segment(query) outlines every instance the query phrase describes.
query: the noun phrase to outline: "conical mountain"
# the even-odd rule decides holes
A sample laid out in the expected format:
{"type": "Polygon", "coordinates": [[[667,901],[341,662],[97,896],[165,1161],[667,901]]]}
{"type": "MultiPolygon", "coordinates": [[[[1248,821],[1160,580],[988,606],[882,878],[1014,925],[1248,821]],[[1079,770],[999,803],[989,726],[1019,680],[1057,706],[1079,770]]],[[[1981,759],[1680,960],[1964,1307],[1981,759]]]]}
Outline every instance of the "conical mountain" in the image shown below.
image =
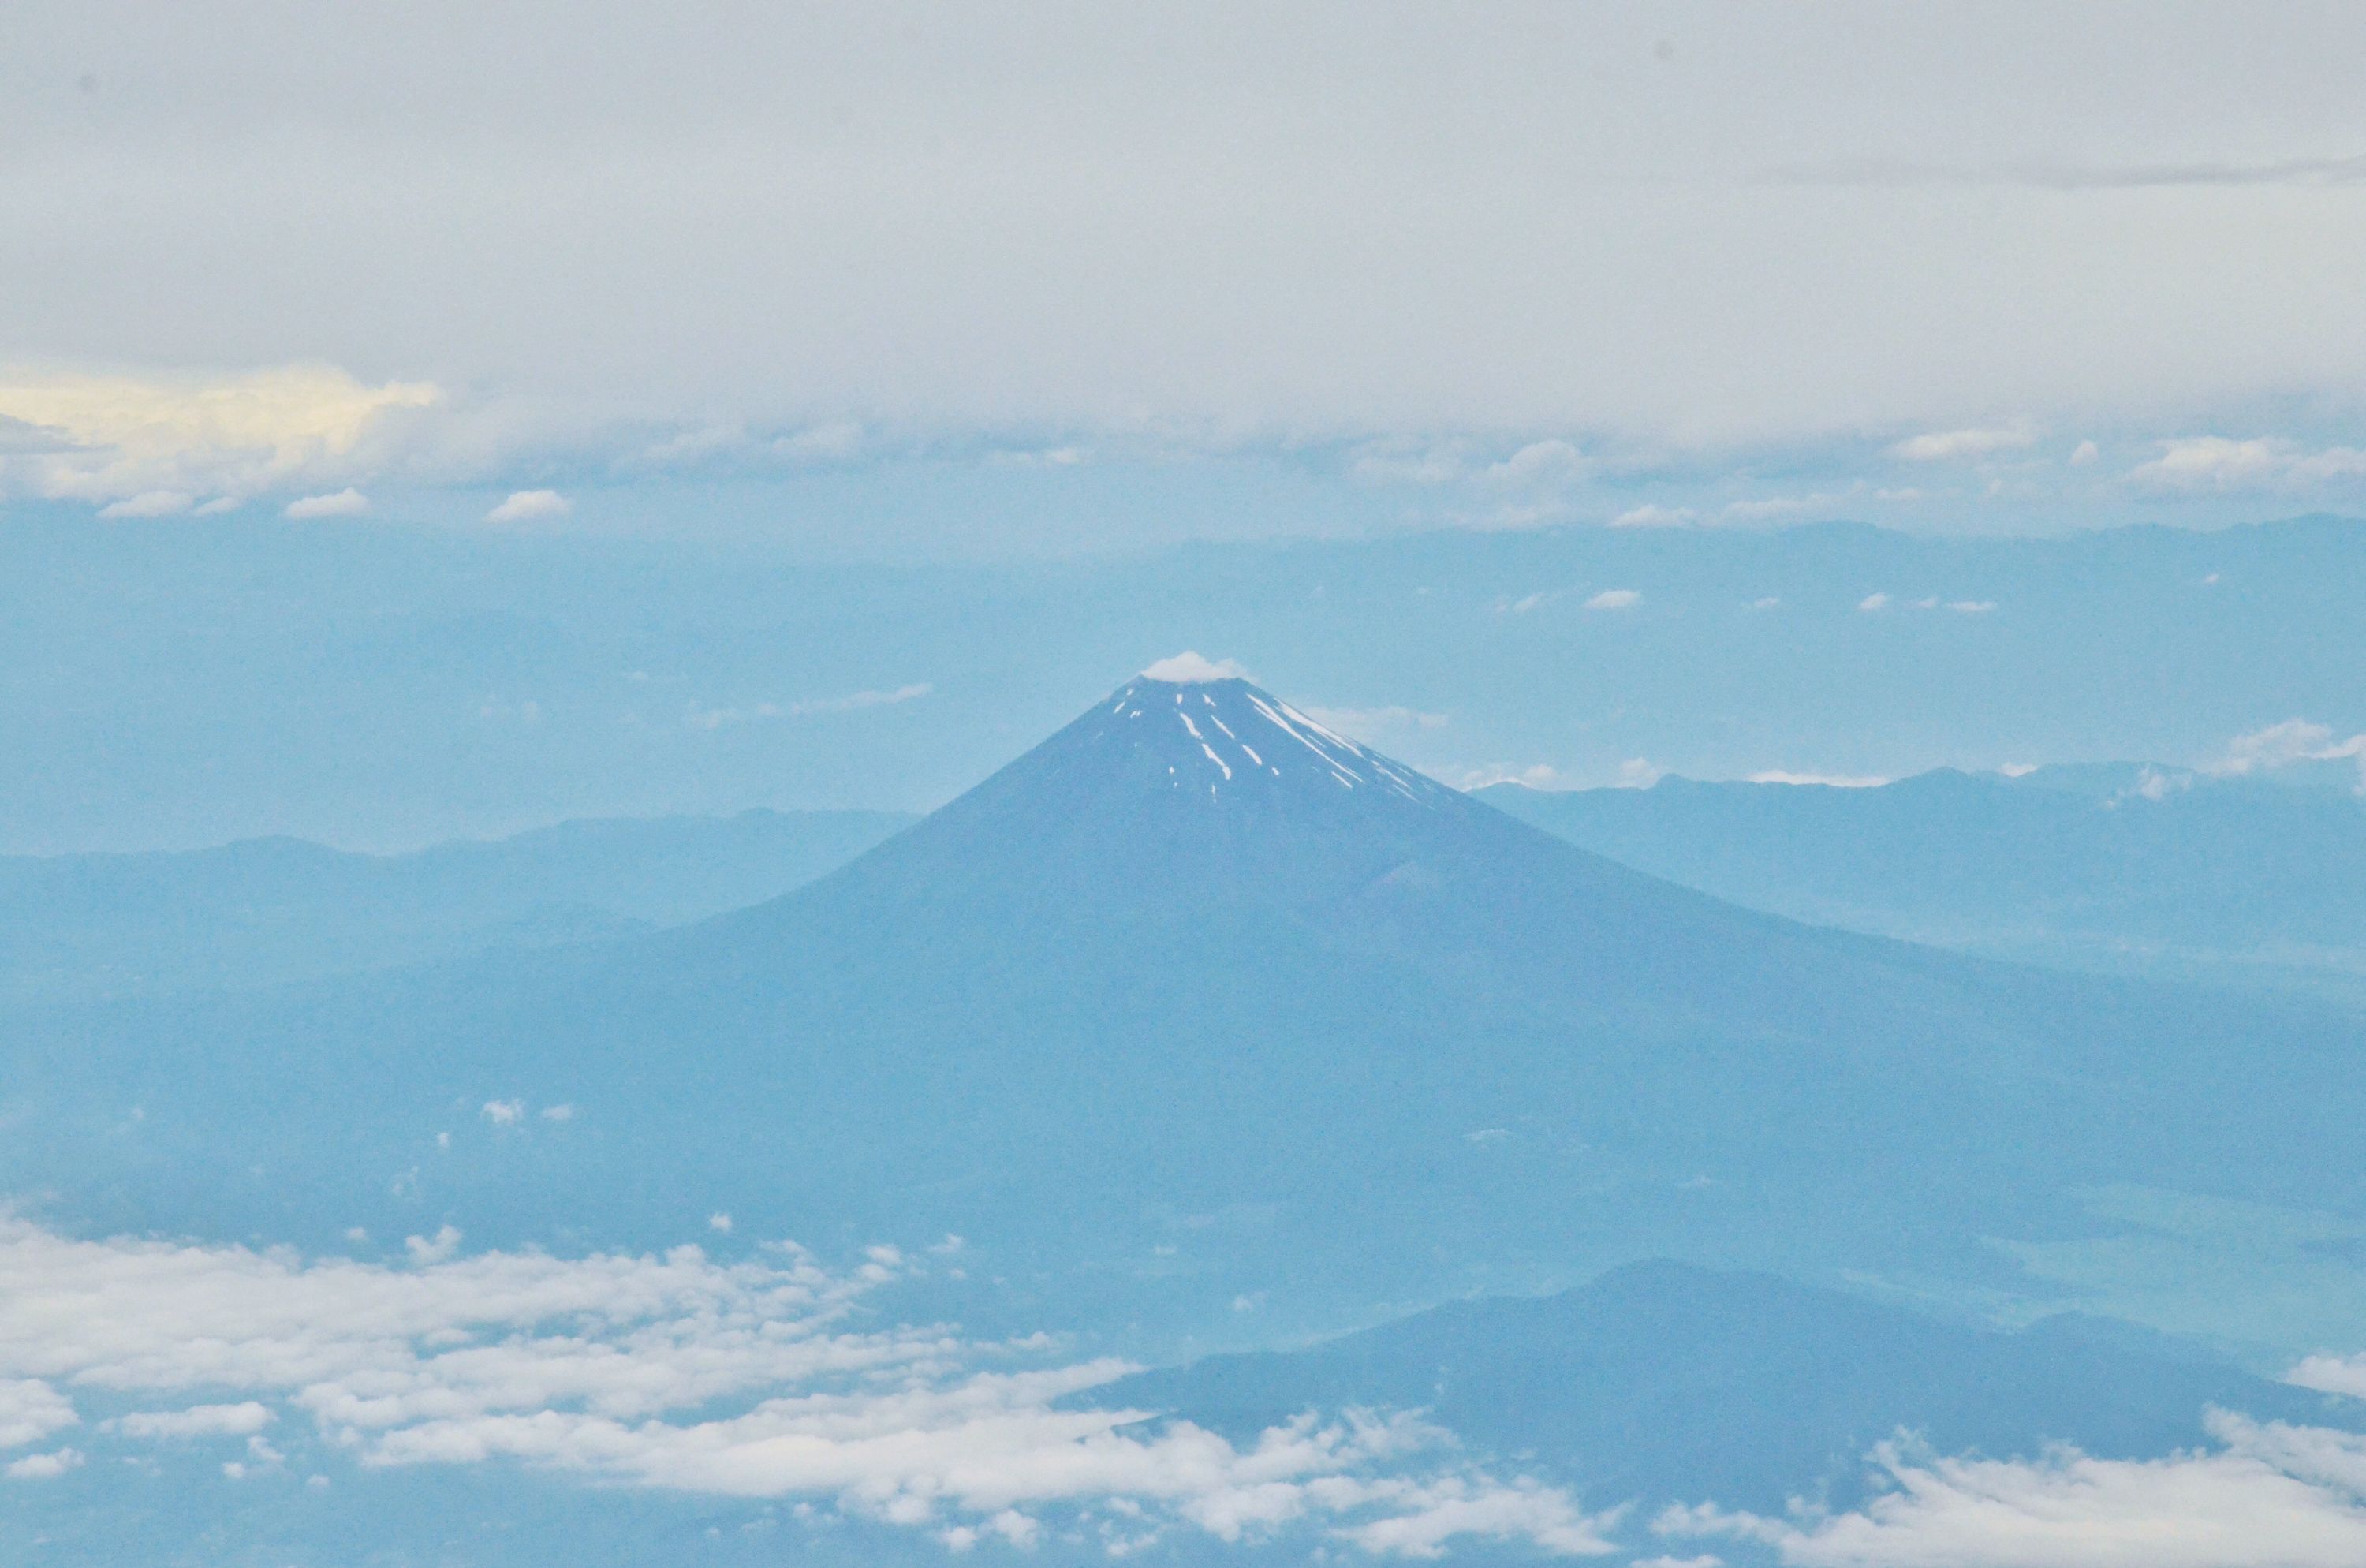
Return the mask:
{"type": "Polygon", "coordinates": [[[720,1208],[771,1235],[924,1239],[955,1230],[1020,1269],[1105,1292],[1107,1312],[1143,1314],[1265,1292],[1350,1303],[1533,1285],[1648,1254],[1774,1266],[1989,1269],[1991,1237],[2075,1211],[2078,1190],[2115,1180],[2287,1195],[2319,1177],[2352,1126],[2354,1026],[2344,1015],[1984,964],[1753,914],[1582,852],[1341,736],[1245,679],[1172,666],[1129,682],[963,797],[820,881],[770,903],[637,942],[338,985],[274,1001],[73,1020],[28,1048],[41,1071],[18,1126],[69,1129],[26,1144],[45,1181],[117,1196],[143,1223],[417,1225],[448,1217],[479,1234],[679,1236],[720,1208]],[[114,1142],[128,1079],[151,1107],[136,1157],[114,1142]],[[476,1107],[516,1103],[526,1135],[481,1124],[476,1107]],[[218,1168],[196,1182],[174,1158],[218,1168]]]}

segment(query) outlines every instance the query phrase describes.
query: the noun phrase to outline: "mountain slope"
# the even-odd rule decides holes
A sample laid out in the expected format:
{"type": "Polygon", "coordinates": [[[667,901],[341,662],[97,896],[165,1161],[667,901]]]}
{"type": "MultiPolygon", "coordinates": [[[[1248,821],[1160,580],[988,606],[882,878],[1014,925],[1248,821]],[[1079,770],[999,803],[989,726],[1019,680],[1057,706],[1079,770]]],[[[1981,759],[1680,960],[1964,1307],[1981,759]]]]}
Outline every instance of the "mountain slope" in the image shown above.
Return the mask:
{"type": "Polygon", "coordinates": [[[2340,1205],[2359,1101],[2354,1021],[2303,1005],[2161,991],[1981,964],[1751,913],[1589,855],[1341,739],[1246,682],[1139,680],[937,814],[795,894],[698,925],[597,948],[519,954],[211,1004],[51,1012],[9,1030],[7,1185],[47,1184],[106,1223],[322,1236],[458,1223],[474,1236],[678,1238],[723,1208],[767,1235],[920,1242],[954,1230],[995,1258],[1016,1320],[1157,1323],[1200,1334],[1313,1325],[1473,1289],[1537,1290],[1633,1257],[1669,1254],[1795,1269],[1898,1267],[2011,1281],[1988,1237],[2074,1222],[2082,1187],[2127,1180],[2340,1205]]]}

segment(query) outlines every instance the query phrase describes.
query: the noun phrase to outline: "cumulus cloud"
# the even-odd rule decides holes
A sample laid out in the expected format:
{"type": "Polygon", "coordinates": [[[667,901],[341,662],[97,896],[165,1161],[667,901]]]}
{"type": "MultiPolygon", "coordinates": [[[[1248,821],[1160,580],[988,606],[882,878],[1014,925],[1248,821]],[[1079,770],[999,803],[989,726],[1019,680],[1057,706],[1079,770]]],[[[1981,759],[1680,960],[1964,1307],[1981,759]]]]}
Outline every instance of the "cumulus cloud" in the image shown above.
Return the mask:
{"type": "Polygon", "coordinates": [[[304,496],[289,502],[283,510],[283,514],[293,521],[363,514],[369,510],[369,502],[364,494],[352,486],[339,491],[304,496]]]}
{"type": "Polygon", "coordinates": [[[2366,788],[2366,732],[2337,739],[2330,726],[2293,717],[2237,737],[2229,743],[2225,756],[2203,770],[2217,776],[2239,777],[2271,773],[2304,761],[2354,759],[2360,768],[2361,788],[2366,788]]]}
{"type": "Polygon", "coordinates": [[[1653,503],[1645,503],[1623,512],[1611,519],[1610,525],[1618,528],[1668,526],[1680,526],[1693,522],[1696,514],[1692,509],[1665,507],[1653,503]]]}
{"type": "Polygon", "coordinates": [[[185,510],[194,493],[252,494],[365,470],[379,456],[372,447],[404,413],[434,406],[443,395],[433,384],[404,382],[366,385],[334,367],[298,364],[220,378],[0,372],[0,419],[30,427],[38,440],[21,466],[35,492],[50,498],[103,503],[118,516],[154,516],[185,510]]]}
{"type": "Polygon", "coordinates": [[[486,513],[486,520],[494,523],[506,523],[562,516],[572,511],[571,502],[556,491],[546,489],[513,491],[486,513]]]}
{"type": "Polygon", "coordinates": [[[80,1419],[71,1402],[44,1381],[34,1379],[0,1379],[0,1449],[21,1447],[39,1440],[58,1430],[77,1425],[80,1419]]]}
{"type": "Polygon", "coordinates": [[[1573,483],[1591,476],[1596,466],[1580,450],[1566,440],[1549,438],[1523,446],[1504,459],[1489,467],[1483,476],[1490,484],[1512,488],[1549,487],[1573,483]]]}
{"type": "Polygon", "coordinates": [[[1890,595],[1885,592],[1875,592],[1865,596],[1856,606],[1859,611],[1870,613],[1880,611],[1887,607],[1891,602],[1890,595]]]}
{"type": "Polygon", "coordinates": [[[51,1452],[29,1456],[16,1461],[5,1466],[5,1474],[10,1478],[21,1480],[39,1480],[53,1479],[81,1466],[84,1461],[84,1455],[75,1449],[68,1448],[51,1452]]]}
{"type": "Polygon", "coordinates": [[[1583,607],[1589,611],[1618,611],[1631,608],[1640,604],[1643,596],[1639,592],[1629,589],[1612,589],[1597,592],[1585,601],[1583,607]]]}
{"type": "Polygon", "coordinates": [[[2129,470],[2125,479],[2138,488],[2157,492],[2191,494],[2270,489],[2307,490],[2336,482],[2366,479],[2366,449],[2338,446],[2312,452],[2289,440],[2269,437],[2239,439],[2206,435],[2158,442],[2160,455],[2129,470]]]}
{"type": "Polygon", "coordinates": [[[1890,448],[1891,455],[1906,461],[1927,462],[1993,456],[1997,453],[2028,448],[2036,439],[2036,431],[2025,423],[2008,425],[1958,429],[1921,434],[1900,441],[1890,448]]]}
{"type": "Polygon", "coordinates": [[[1197,683],[1233,679],[1246,679],[1246,672],[1240,664],[1231,660],[1211,660],[1194,651],[1188,650],[1155,662],[1141,671],[1143,677],[1150,680],[1185,683],[1197,683]]]}
{"type": "Polygon", "coordinates": [[[1932,1457],[1895,1443],[1876,1450],[1876,1463],[1887,1488],[1857,1511],[1821,1515],[1805,1507],[1782,1519],[1700,1507],[1671,1509],[1653,1523],[1662,1535],[1724,1535],[1762,1544],[1796,1568],[2342,1568],[2366,1559],[2366,1441],[2352,1434],[2258,1423],[2214,1412],[2207,1423],[2217,1448],[2148,1461],[2102,1461],[2066,1447],[2034,1461],[1932,1457]]]}
{"type": "MultiPolygon", "coordinates": [[[[0,1383],[28,1441],[73,1421],[54,1381],[144,1404],[103,1428],[118,1443],[245,1436],[257,1461],[278,1458],[259,1434],[276,1418],[303,1423],[328,1445],[374,1468],[513,1461],[594,1483],[734,1496],[811,1498],[867,1517],[940,1531],[949,1543],[1033,1540],[1046,1517],[1125,1519],[1138,1537],[1190,1529],[1232,1543],[1301,1525],[1376,1555],[1430,1557],[1460,1538],[1511,1542],[1565,1556],[1609,1551],[1606,1519],[1586,1515],[1564,1491],[1474,1464],[1444,1434],[1405,1415],[1308,1413],[1239,1446],[1191,1424],[1076,1399],[1130,1369],[1115,1360],[1059,1364],[1044,1341],[970,1341],[945,1325],[881,1325],[866,1300],[927,1265],[894,1247],[872,1247],[853,1268],[833,1268],[784,1242],[727,1265],[690,1246],[656,1255],[458,1254],[455,1231],[415,1247],[407,1269],[238,1247],[128,1239],[76,1241],[20,1220],[0,1219],[0,1383]],[[163,1409],[158,1402],[203,1393],[208,1399],[163,1409]]],[[[21,1479],[57,1473],[81,1457],[65,1450],[11,1466],[21,1479]]]]}

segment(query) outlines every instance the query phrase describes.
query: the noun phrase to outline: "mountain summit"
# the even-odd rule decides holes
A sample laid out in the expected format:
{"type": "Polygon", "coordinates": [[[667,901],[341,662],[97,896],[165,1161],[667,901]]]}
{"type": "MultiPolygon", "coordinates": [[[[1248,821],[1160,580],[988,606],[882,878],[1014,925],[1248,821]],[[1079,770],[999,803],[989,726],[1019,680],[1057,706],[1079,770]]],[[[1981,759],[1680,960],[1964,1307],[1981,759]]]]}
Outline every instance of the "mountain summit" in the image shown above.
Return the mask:
{"type": "Polygon", "coordinates": [[[1155,665],[1046,745],[1103,767],[1121,756],[1120,766],[1182,795],[1220,803],[1228,793],[1237,800],[1315,795],[1326,799],[1360,789],[1436,809],[1464,798],[1459,794],[1336,733],[1320,722],[1238,676],[1168,679],[1155,671],[1193,667],[1177,659],[1155,665]]]}

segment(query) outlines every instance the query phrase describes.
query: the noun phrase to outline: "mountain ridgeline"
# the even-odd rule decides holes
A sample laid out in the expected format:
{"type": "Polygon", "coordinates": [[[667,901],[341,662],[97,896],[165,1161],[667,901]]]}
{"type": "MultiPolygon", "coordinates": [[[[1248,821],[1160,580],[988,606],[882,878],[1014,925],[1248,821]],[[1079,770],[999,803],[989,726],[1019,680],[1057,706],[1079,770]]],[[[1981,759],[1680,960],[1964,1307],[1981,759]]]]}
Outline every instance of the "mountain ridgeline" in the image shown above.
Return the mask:
{"type": "Polygon", "coordinates": [[[1225,1302],[1263,1302],[1262,1332],[1327,1327],[1468,1290],[1539,1290],[1657,1253],[1792,1271],[1907,1269],[1987,1289],[2005,1268],[1988,1238],[2076,1222],[2082,1190],[2128,1181],[2279,1201],[2344,1201],[2360,1103],[2355,1020],[2315,1003],[2177,991],[1994,964],[1752,913],[1589,854],[1339,736],[1245,681],[1133,681],[956,801],[803,888],[702,923],[590,946],[500,954],[245,997],[26,1013],[8,1032],[6,1183],[45,1186],[101,1223],[314,1236],[457,1223],[475,1239],[676,1240],[724,1208],[756,1233],[828,1242],[963,1235],[997,1268],[1013,1321],[1130,1325],[1153,1348],[1227,1322],[1225,1302]]]}

